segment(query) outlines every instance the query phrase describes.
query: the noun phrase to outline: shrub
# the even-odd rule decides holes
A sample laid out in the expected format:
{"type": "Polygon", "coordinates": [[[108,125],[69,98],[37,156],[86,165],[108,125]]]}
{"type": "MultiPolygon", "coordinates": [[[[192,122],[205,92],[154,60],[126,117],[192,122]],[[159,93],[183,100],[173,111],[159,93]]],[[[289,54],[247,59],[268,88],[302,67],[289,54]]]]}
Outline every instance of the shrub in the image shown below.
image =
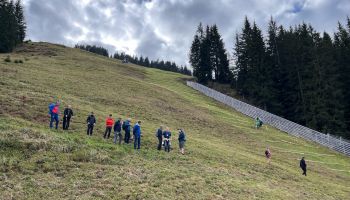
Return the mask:
{"type": "Polygon", "coordinates": [[[16,63],[23,63],[23,60],[19,60],[21,59],[17,60],[17,59],[13,62],[16,63]]]}
{"type": "Polygon", "coordinates": [[[11,62],[11,60],[10,56],[8,56],[3,60],[6,62],[11,62]]]}

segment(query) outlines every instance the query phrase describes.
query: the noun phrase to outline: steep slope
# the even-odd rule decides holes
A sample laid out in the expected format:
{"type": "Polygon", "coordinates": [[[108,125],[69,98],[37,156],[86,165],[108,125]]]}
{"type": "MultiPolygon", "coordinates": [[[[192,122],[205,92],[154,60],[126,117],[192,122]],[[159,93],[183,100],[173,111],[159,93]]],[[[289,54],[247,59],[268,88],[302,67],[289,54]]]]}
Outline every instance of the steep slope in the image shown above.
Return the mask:
{"type": "Polygon", "coordinates": [[[17,49],[15,53],[10,54],[12,60],[21,59],[25,63],[3,62],[7,54],[0,55],[1,88],[0,93],[0,160],[1,170],[0,194],[5,199],[41,199],[49,197],[53,199],[246,199],[350,199],[350,158],[315,144],[289,136],[270,127],[265,127],[259,130],[254,129],[252,120],[223,105],[218,103],[186,86],[184,80],[190,78],[183,75],[127,64],[79,50],[45,43],[29,43],[17,49]],[[134,121],[139,119],[143,121],[142,151],[136,153],[130,145],[113,145],[112,140],[106,141],[102,139],[105,118],[109,113],[122,118],[131,117],[134,121]],[[177,153],[177,133],[173,138],[173,150],[170,154],[156,151],[155,130],[162,124],[168,126],[175,133],[176,128],[183,127],[187,134],[187,154],[182,156],[177,153]],[[56,98],[62,100],[62,105],[71,104],[75,113],[70,132],[48,130],[47,105],[56,98]],[[87,114],[93,110],[97,118],[97,126],[93,137],[87,138],[85,131],[85,121],[87,114]],[[305,155],[308,162],[309,172],[307,177],[301,176],[298,159],[305,155]],[[268,165],[264,157],[264,150],[268,145],[272,150],[272,164],[268,165]]]}

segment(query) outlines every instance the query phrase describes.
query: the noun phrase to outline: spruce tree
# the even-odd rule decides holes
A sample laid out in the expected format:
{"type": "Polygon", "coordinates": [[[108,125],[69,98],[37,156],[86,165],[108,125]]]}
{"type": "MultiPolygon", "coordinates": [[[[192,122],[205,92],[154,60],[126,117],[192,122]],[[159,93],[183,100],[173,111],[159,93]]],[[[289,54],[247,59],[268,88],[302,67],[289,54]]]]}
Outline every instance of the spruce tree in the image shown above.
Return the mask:
{"type": "Polygon", "coordinates": [[[237,34],[236,37],[236,41],[234,51],[236,65],[235,66],[235,70],[237,74],[236,87],[238,94],[239,94],[244,98],[249,98],[249,89],[247,80],[248,78],[248,72],[249,60],[248,49],[251,42],[251,33],[252,31],[250,23],[247,17],[246,17],[244,22],[244,26],[241,34],[237,34]]]}
{"type": "Polygon", "coordinates": [[[189,58],[189,61],[193,69],[193,75],[199,79],[201,79],[202,74],[200,71],[200,54],[201,54],[200,50],[203,39],[203,28],[201,23],[200,23],[197,29],[197,31],[194,37],[194,39],[191,46],[189,58]]]}
{"type": "Polygon", "coordinates": [[[16,4],[15,5],[15,14],[17,26],[17,43],[22,43],[24,41],[26,33],[26,24],[24,18],[23,8],[21,4],[21,0],[17,0],[16,4]]]}

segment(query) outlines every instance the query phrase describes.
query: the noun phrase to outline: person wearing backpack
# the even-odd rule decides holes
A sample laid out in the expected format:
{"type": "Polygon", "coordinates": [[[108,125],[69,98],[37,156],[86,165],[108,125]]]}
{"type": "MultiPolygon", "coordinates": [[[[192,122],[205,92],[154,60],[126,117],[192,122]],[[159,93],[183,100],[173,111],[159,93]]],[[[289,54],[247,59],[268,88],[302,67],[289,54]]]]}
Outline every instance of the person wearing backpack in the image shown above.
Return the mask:
{"type": "Polygon", "coordinates": [[[124,142],[127,144],[129,144],[130,140],[130,135],[131,127],[130,122],[131,124],[131,119],[129,118],[125,121],[124,121],[123,125],[123,129],[125,132],[124,142]]]}
{"type": "Polygon", "coordinates": [[[162,139],[163,135],[163,126],[160,126],[160,129],[159,127],[155,135],[158,139],[158,144],[157,149],[160,150],[161,150],[162,146],[162,141],[163,137],[162,139]]]}
{"type": "Polygon", "coordinates": [[[112,117],[112,114],[110,114],[108,118],[107,116],[106,123],[106,129],[104,135],[104,139],[108,139],[110,138],[110,134],[113,126],[114,125],[114,121],[112,117]]]}
{"type": "Polygon", "coordinates": [[[303,158],[300,160],[300,167],[303,171],[303,174],[301,174],[307,176],[306,173],[307,169],[307,165],[305,161],[305,157],[301,157],[303,158]]]}
{"type": "Polygon", "coordinates": [[[141,141],[141,134],[142,136],[141,129],[141,121],[139,121],[134,125],[133,129],[134,139],[134,149],[138,149],[138,150],[140,149],[141,141]]]}
{"type": "Polygon", "coordinates": [[[68,105],[67,109],[66,107],[64,111],[63,122],[63,130],[68,130],[68,129],[70,125],[70,120],[73,115],[73,112],[71,108],[71,105],[68,105]]]}
{"type": "Polygon", "coordinates": [[[94,127],[96,123],[96,119],[93,112],[91,112],[91,113],[88,117],[86,121],[87,123],[87,135],[92,136],[94,127]]]}
{"type": "Polygon", "coordinates": [[[171,142],[170,144],[171,140],[171,133],[168,127],[167,127],[165,131],[163,133],[164,147],[166,152],[170,152],[170,148],[171,142]]]}
{"type": "Polygon", "coordinates": [[[259,117],[257,117],[256,119],[255,126],[257,130],[258,128],[262,127],[263,123],[259,117]]]}
{"type": "Polygon", "coordinates": [[[59,119],[59,109],[60,103],[58,100],[55,104],[51,103],[49,106],[49,114],[51,119],[50,120],[50,127],[52,130],[53,126],[53,122],[55,121],[55,127],[56,131],[58,129],[59,119]]]}
{"type": "Polygon", "coordinates": [[[122,140],[122,136],[121,131],[123,122],[122,122],[121,118],[118,118],[118,121],[117,119],[114,125],[114,144],[116,144],[118,138],[119,144],[120,145],[122,140]]]}
{"type": "Polygon", "coordinates": [[[179,129],[179,135],[178,137],[179,145],[180,152],[183,156],[185,152],[184,148],[186,140],[186,136],[184,131],[183,129],[179,129]]]}

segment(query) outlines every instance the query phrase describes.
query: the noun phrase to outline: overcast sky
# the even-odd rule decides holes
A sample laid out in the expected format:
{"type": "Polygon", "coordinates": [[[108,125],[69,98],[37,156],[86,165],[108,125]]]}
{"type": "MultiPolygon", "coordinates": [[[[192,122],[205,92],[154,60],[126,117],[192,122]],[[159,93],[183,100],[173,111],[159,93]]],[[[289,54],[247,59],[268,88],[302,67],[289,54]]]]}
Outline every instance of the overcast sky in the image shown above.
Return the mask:
{"type": "Polygon", "coordinates": [[[27,38],[36,41],[44,41],[63,44],[71,46],[77,43],[94,44],[104,46],[112,53],[117,51],[146,56],[152,59],[157,58],[174,61],[179,64],[188,64],[188,53],[196,28],[200,21],[204,24],[217,24],[225,42],[227,50],[232,54],[234,35],[241,30],[245,15],[251,20],[255,20],[259,27],[266,31],[268,20],[273,16],[278,23],[287,26],[298,24],[304,21],[311,24],[319,31],[335,32],[338,21],[345,23],[347,17],[350,13],[350,0],[23,0],[25,8],[26,21],[28,26],[27,33],[27,38]]]}

